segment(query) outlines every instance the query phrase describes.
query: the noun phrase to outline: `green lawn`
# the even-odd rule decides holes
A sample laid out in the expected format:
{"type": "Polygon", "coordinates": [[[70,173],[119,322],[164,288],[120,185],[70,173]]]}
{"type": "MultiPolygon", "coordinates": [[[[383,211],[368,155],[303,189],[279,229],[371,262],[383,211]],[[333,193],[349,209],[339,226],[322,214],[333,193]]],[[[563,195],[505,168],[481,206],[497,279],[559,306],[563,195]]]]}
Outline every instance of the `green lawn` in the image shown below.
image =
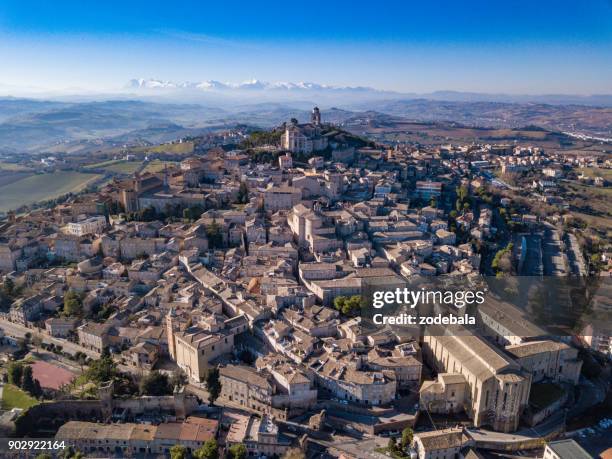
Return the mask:
{"type": "Polygon", "coordinates": [[[21,389],[11,384],[5,384],[3,388],[2,403],[2,410],[9,410],[13,408],[19,408],[26,409],[32,406],[39,404],[40,402],[34,398],[31,397],[21,389]]]}
{"type": "Polygon", "coordinates": [[[59,171],[52,173],[31,175],[15,182],[0,186],[0,211],[6,211],[20,207],[20,206],[54,198],[70,192],[79,192],[88,186],[87,185],[102,177],[98,174],[88,174],[71,171],[59,171]]]}

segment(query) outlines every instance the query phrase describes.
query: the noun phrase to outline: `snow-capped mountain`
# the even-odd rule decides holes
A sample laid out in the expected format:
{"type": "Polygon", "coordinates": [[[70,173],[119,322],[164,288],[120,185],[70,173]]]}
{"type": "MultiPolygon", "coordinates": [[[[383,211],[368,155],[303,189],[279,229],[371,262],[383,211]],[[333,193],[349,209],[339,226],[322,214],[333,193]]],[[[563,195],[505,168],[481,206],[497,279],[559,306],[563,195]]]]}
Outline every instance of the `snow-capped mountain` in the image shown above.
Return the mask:
{"type": "Polygon", "coordinates": [[[131,79],[127,86],[129,89],[144,90],[170,90],[193,89],[209,91],[247,90],[252,91],[314,91],[337,92],[351,92],[356,91],[363,92],[382,93],[385,91],[380,91],[373,88],[365,87],[343,87],[333,86],[311,82],[276,82],[272,83],[255,79],[244,81],[240,83],[236,83],[222,82],[214,80],[209,80],[198,82],[177,82],[154,79],[141,79],[131,79]]]}

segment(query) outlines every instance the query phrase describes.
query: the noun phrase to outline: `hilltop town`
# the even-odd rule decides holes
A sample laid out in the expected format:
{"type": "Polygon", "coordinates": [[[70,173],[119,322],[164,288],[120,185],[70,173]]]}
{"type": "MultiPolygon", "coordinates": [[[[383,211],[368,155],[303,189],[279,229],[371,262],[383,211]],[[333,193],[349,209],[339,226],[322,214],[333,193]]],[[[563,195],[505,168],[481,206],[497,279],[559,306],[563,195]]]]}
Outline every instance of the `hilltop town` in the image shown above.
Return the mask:
{"type": "Polygon", "coordinates": [[[376,137],[361,136],[358,128],[325,122],[325,111],[314,107],[307,123],[292,119],[268,131],[240,128],[203,137],[178,139],[166,145],[124,148],[119,157],[102,158],[122,167],[109,174],[101,159],[44,157],[43,169],[46,174],[63,167],[100,172],[95,185],[55,200],[7,211],[0,223],[0,334],[3,382],[1,425],[6,437],[51,437],[73,451],[92,457],[153,457],[183,453],[198,457],[306,457],[446,459],[488,456],[496,452],[546,458],[590,457],[604,444],[609,426],[611,338],[609,280],[612,269],[609,199],[612,163],[608,155],[551,148],[525,139],[502,143],[389,141],[391,134],[376,126],[376,137]],[[525,277],[552,278],[559,291],[567,277],[598,286],[589,297],[589,317],[557,333],[545,332],[542,321],[509,304],[487,303],[478,311],[479,327],[467,333],[398,333],[394,328],[368,328],[363,313],[372,284],[405,285],[418,279],[422,286],[447,279],[473,286],[490,277],[502,283],[525,277]],[[166,149],[172,153],[162,162],[157,155],[166,149]]]}

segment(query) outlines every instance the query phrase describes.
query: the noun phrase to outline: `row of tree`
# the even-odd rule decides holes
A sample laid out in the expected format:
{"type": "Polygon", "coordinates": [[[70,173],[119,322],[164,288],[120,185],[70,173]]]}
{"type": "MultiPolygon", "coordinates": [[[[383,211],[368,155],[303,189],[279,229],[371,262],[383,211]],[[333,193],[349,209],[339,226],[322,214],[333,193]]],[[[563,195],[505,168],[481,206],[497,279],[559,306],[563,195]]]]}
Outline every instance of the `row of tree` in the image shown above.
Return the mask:
{"type": "MultiPolygon", "coordinates": [[[[214,438],[205,442],[203,446],[195,451],[191,452],[191,458],[196,459],[220,459],[221,455],[218,444],[214,438]]],[[[248,456],[248,450],[244,444],[241,443],[232,445],[228,448],[224,457],[227,459],[246,459],[248,456]]],[[[170,449],[170,453],[171,459],[189,459],[189,454],[187,448],[182,445],[177,444],[170,449]]],[[[282,459],[305,459],[305,454],[299,448],[292,448],[286,452],[282,459]]]]}
{"type": "Polygon", "coordinates": [[[38,398],[42,396],[43,392],[38,380],[33,377],[33,371],[31,366],[23,363],[24,362],[11,362],[7,370],[8,382],[20,388],[32,396],[38,398]]]}

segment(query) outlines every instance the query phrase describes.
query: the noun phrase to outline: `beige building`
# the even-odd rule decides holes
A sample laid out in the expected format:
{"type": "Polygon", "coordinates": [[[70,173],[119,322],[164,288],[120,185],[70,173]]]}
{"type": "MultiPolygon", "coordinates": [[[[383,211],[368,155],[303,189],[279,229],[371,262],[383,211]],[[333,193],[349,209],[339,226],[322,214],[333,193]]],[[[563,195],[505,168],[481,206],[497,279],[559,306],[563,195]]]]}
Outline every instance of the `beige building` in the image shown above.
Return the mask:
{"type": "Polygon", "coordinates": [[[558,342],[550,340],[542,340],[538,341],[532,341],[520,344],[510,345],[505,348],[508,353],[515,358],[517,362],[532,374],[532,381],[537,382],[543,379],[549,379],[560,382],[567,382],[576,385],[578,382],[582,365],[582,361],[578,359],[578,350],[562,342],[558,342]]]}
{"type": "Polygon", "coordinates": [[[203,382],[207,372],[211,367],[210,362],[224,354],[230,353],[234,346],[234,334],[225,329],[212,331],[195,326],[182,331],[176,330],[171,311],[166,318],[166,326],[170,356],[192,381],[203,382]]]}
{"type": "Polygon", "coordinates": [[[411,355],[403,356],[378,348],[374,348],[367,354],[368,368],[379,371],[385,370],[394,371],[398,387],[407,388],[417,388],[420,383],[422,368],[422,363],[411,355]]]}
{"type": "Polygon", "coordinates": [[[246,409],[281,417],[294,416],[302,413],[313,407],[317,401],[317,391],[312,387],[312,383],[301,369],[281,358],[273,358],[258,360],[258,370],[248,366],[240,365],[228,365],[220,368],[220,376],[222,387],[221,397],[228,402],[246,409]]]}
{"type": "Polygon", "coordinates": [[[426,335],[423,339],[423,355],[439,372],[454,373],[463,375],[469,387],[466,403],[466,411],[472,418],[475,426],[491,426],[494,430],[509,432],[517,429],[521,415],[528,403],[532,376],[515,361],[494,348],[483,339],[475,335],[433,336],[426,335]]]}
{"type": "Polygon", "coordinates": [[[436,381],[425,381],[421,387],[419,395],[419,402],[421,409],[425,409],[432,413],[443,414],[458,413],[465,410],[468,399],[468,385],[466,379],[462,374],[452,373],[439,373],[436,381]]]}
{"type": "Polygon", "coordinates": [[[227,408],[223,410],[223,415],[221,421],[221,425],[227,433],[224,439],[221,439],[221,443],[227,448],[237,444],[243,444],[246,446],[249,456],[281,457],[291,447],[291,440],[279,433],[278,428],[271,418],[265,415],[260,418],[255,416],[227,408]]]}
{"type": "Polygon", "coordinates": [[[368,370],[359,359],[353,359],[347,356],[326,355],[317,357],[317,361],[312,363],[311,368],[315,373],[318,384],[333,393],[336,398],[369,406],[384,405],[394,400],[397,388],[397,381],[394,371],[384,370],[380,371],[368,370]]]}
{"type": "MultiPolygon", "coordinates": [[[[543,459],[590,459],[593,457],[585,450],[573,439],[564,439],[562,440],[552,441],[547,444],[544,451],[543,459]]],[[[607,453],[603,452],[601,457],[605,457],[607,453]]]]}
{"type": "Polygon", "coordinates": [[[279,210],[287,210],[298,204],[302,198],[302,193],[300,189],[288,186],[275,186],[271,185],[263,191],[264,206],[267,211],[275,212],[279,210]]]}
{"type": "Polygon", "coordinates": [[[454,459],[458,457],[461,449],[469,444],[470,440],[464,432],[462,428],[450,428],[447,429],[415,433],[413,441],[413,446],[418,455],[418,459],[454,459]]]}
{"type": "Polygon", "coordinates": [[[264,413],[270,413],[272,405],[272,398],[274,394],[274,386],[269,375],[261,374],[254,368],[245,366],[228,365],[220,368],[221,393],[221,397],[233,404],[264,413]]]}
{"type": "Polygon", "coordinates": [[[309,154],[315,151],[319,151],[328,147],[328,138],[321,135],[321,118],[319,108],[314,107],[312,117],[312,122],[308,124],[301,124],[291,123],[287,124],[284,132],[281,136],[281,148],[289,151],[293,153],[300,153],[309,154]]]}
{"type": "Polygon", "coordinates": [[[174,422],[163,423],[158,425],[129,423],[113,424],[105,424],[77,421],[70,421],[60,427],[55,437],[56,440],[62,440],[79,450],[95,457],[112,457],[119,453],[128,457],[140,454],[168,455],[171,447],[177,444],[183,445],[191,452],[201,448],[206,441],[217,437],[219,422],[215,420],[190,416],[182,423],[174,422]]]}

